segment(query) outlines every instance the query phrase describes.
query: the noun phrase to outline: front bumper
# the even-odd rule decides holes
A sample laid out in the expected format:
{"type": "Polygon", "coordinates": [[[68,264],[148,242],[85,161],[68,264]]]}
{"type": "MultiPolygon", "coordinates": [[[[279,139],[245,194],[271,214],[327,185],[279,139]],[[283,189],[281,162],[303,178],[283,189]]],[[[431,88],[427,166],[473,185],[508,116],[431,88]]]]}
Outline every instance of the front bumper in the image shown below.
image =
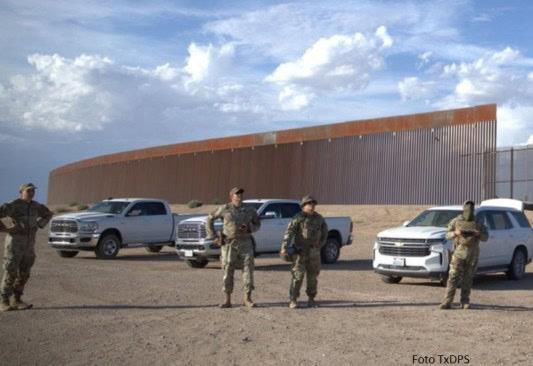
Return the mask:
{"type": "Polygon", "coordinates": [[[48,240],[48,244],[53,248],[59,250],[70,251],[74,251],[85,250],[94,251],[98,243],[101,234],[93,234],[79,235],[60,234],[50,233],[48,240]]]}
{"type": "Polygon", "coordinates": [[[377,245],[373,249],[374,258],[373,259],[373,268],[375,272],[382,275],[391,276],[439,279],[446,275],[448,270],[449,254],[448,250],[436,251],[430,251],[429,255],[422,257],[396,257],[379,253],[377,245]],[[398,266],[398,260],[403,263],[398,266]]]}
{"type": "Polygon", "coordinates": [[[182,240],[178,239],[175,243],[176,253],[182,258],[188,260],[194,260],[217,259],[220,257],[220,249],[214,241],[210,240],[199,240],[194,241],[188,240],[182,240]]]}

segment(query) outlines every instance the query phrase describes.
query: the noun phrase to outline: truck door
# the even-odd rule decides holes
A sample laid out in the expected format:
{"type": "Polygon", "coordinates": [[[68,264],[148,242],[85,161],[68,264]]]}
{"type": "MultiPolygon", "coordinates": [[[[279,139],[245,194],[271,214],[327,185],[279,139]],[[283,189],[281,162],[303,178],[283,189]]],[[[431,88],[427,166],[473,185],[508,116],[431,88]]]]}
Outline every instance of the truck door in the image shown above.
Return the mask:
{"type": "Polygon", "coordinates": [[[261,225],[261,229],[253,235],[256,242],[256,250],[259,252],[274,252],[278,250],[282,239],[283,223],[281,219],[281,208],[279,203],[270,203],[262,211],[260,215],[261,225]]]}
{"type": "Polygon", "coordinates": [[[165,205],[161,202],[146,202],[145,205],[147,214],[146,221],[148,226],[142,239],[142,242],[147,243],[161,243],[170,241],[173,228],[173,221],[172,214],[168,212],[165,205]]]}
{"type": "Polygon", "coordinates": [[[148,230],[147,209],[144,202],[138,202],[133,205],[126,213],[124,218],[122,234],[124,244],[137,243],[143,243],[142,238],[146,235],[145,230],[148,230]]]}
{"type": "Polygon", "coordinates": [[[512,236],[513,228],[512,224],[506,212],[502,210],[488,210],[490,211],[485,211],[489,222],[489,241],[480,243],[482,250],[486,249],[488,257],[487,264],[489,266],[498,266],[504,264],[507,252],[513,251],[512,244],[513,240],[512,236]]]}

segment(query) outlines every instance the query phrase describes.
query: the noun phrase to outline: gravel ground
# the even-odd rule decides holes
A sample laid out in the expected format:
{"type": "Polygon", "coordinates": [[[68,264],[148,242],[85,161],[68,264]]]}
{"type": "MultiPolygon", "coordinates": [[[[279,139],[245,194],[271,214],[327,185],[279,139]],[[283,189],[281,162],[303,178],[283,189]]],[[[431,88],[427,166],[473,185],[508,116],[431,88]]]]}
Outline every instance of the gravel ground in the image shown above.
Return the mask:
{"type": "MultiPolygon", "coordinates": [[[[248,309],[240,305],[242,297],[240,271],[236,278],[235,308],[224,310],[216,306],[222,299],[220,265],[215,261],[203,269],[191,269],[176,256],[172,248],[165,248],[160,254],[149,254],[142,249],[123,250],[115,260],[97,260],[92,253],[83,253],[72,259],[60,258],[46,243],[46,231],[40,231],[37,247],[38,257],[25,297],[36,305],[33,309],[0,314],[1,331],[0,352],[3,365],[87,365],[289,365],[397,365],[430,364],[453,364],[459,355],[463,357],[461,364],[480,365],[532,365],[531,338],[533,334],[533,265],[528,265],[526,278],[520,281],[508,281],[503,274],[483,276],[476,280],[472,297],[476,309],[443,311],[436,309],[445,291],[438,284],[416,279],[405,279],[398,285],[384,284],[371,269],[371,249],[376,232],[413,217],[422,207],[406,206],[319,206],[319,211],[327,215],[350,215],[354,221],[355,244],[343,249],[339,263],[323,267],[319,280],[319,308],[290,310],[287,306],[289,266],[274,256],[261,256],[256,259],[256,309],[248,309]]],[[[187,210],[182,206],[172,206],[180,212],[207,212],[211,207],[187,210]]]]}

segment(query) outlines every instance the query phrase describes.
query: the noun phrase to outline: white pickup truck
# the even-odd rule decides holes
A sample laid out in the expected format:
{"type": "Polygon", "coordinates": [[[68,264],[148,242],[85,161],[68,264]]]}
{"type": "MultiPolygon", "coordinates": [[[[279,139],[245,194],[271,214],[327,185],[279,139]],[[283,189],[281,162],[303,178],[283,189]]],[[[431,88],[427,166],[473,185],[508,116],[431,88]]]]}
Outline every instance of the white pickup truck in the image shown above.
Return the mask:
{"type": "MultiPolygon", "coordinates": [[[[275,253],[279,252],[282,239],[292,217],[301,211],[299,201],[276,199],[243,200],[243,205],[253,207],[257,212],[261,221],[261,229],[253,234],[254,254],[275,253]]],[[[198,268],[205,267],[210,260],[217,260],[220,255],[220,249],[213,241],[207,239],[206,224],[207,216],[185,219],[178,224],[178,231],[176,239],[176,249],[180,257],[184,258],[191,267],[198,268]]],[[[339,258],[341,247],[352,243],[352,235],[353,225],[350,217],[330,217],[325,219],[329,230],[327,243],[322,249],[322,262],[327,263],[335,263],[339,258]]],[[[221,230],[222,221],[215,222],[215,230],[221,230]]]]}
{"type": "MultiPolygon", "coordinates": [[[[462,206],[447,206],[445,207],[435,207],[424,211],[411,221],[404,223],[403,227],[392,228],[378,233],[373,249],[373,267],[376,273],[380,274],[384,282],[391,283],[399,283],[403,277],[410,277],[429,278],[439,280],[444,286],[449,268],[450,255],[453,249],[453,242],[445,238],[448,223],[462,212],[462,206]]],[[[523,202],[509,199],[493,199],[482,202],[476,209],[476,217],[482,220],[488,229],[489,237],[488,241],[480,243],[480,255],[477,273],[506,272],[511,279],[521,279],[524,275],[526,265],[531,262],[533,254],[533,231],[527,218],[524,213],[525,206],[523,202]]]]}
{"type": "Polygon", "coordinates": [[[51,247],[56,249],[61,257],[70,258],[76,256],[80,250],[95,252],[97,257],[105,259],[115,258],[121,248],[144,247],[150,252],[155,253],[159,252],[164,245],[174,246],[176,224],[182,219],[191,216],[179,216],[172,213],[167,202],[155,199],[135,198],[107,199],[82,212],[70,213],[54,217],[50,224],[48,243],[51,247]]]}

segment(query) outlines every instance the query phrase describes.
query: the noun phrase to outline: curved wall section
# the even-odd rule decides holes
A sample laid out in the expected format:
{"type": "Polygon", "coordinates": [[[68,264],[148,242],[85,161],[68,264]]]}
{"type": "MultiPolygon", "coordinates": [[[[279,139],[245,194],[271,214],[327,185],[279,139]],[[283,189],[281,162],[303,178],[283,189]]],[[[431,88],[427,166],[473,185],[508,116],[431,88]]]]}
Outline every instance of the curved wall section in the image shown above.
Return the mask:
{"type": "Polygon", "coordinates": [[[207,203],[226,200],[229,187],[242,185],[246,190],[246,197],[299,198],[306,194],[314,194],[321,203],[338,204],[438,204],[459,203],[467,199],[480,199],[494,196],[494,187],[496,136],[496,105],[485,105],[476,107],[370,120],[349,122],[306,128],[170,145],[103,156],[63,166],[50,172],[48,199],[51,204],[73,202],[95,202],[107,197],[135,196],[164,198],[174,203],[185,203],[194,198],[207,203]]]}

